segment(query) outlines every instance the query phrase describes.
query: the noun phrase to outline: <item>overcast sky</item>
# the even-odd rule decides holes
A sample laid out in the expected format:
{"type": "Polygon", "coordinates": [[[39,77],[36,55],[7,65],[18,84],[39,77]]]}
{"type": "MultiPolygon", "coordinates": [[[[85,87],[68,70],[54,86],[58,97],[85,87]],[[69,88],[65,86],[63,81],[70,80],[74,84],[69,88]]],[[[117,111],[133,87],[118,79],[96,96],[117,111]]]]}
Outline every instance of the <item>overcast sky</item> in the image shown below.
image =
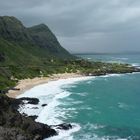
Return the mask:
{"type": "Polygon", "coordinates": [[[30,26],[42,23],[46,23],[55,34],[62,45],[64,47],[72,52],[113,52],[136,51],[140,51],[140,0],[0,0],[0,13],[3,17],[3,15],[15,16],[23,22],[25,26],[30,26]]]}

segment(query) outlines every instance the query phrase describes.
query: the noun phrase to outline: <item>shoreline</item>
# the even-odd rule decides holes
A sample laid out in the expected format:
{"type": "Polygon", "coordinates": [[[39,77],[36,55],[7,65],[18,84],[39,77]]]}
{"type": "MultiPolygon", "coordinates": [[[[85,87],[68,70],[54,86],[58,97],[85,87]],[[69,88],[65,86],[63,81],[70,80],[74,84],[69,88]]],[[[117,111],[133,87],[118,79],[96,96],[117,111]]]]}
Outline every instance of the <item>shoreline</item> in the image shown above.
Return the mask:
{"type": "Polygon", "coordinates": [[[76,73],[65,73],[61,74],[54,74],[48,77],[38,77],[31,79],[27,79],[19,80],[19,81],[15,87],[13,87],[17,90],[9,90],[8,93],[6,93],[7,96],[11,98],[15,98],[20,95],[24,93],[26,91],[38,85],[39,85],[50,82],[51,81],[56,81],[60,79],[64,79],[71,78],[81,77],[84,76],[84,75],[76,73]]]}
{"type": "MultiPolygon", "coordinates": [[[[28,78],[28,79],[19,80],[19,81],[15,87],[14,86],[15,90],[10,89],[6,94],[7,96],[11,98],[15,98],[20,95],[27,91],[28,90],[38,85],[44,84],[49,82],[52,81],[56,81],[60,79],[76,78],[78,77],[89,76],[103,76],[111,74],[127,74],[125,73],[110,73],[106,74],[94,75],[90,75],[89,73],[89,75],[77,73],[64,73],[60,74],[55,74],[51,75],[48,77],[36,77],[32,79],[28,78]]],[[[140,73],[140,72],[133,72],[131,73],[128,74],[136,73],[140,73]]]]}

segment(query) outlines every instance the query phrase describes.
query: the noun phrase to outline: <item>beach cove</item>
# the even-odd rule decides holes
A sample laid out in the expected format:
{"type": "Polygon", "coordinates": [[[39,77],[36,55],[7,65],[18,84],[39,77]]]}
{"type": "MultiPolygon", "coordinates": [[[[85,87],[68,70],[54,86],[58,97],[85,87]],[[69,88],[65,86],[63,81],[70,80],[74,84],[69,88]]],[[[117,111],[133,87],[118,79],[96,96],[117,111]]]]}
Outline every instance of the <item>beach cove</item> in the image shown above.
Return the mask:
{"type": "Polygon", "coordinates": [[[64,79],[71,78],[81,77],[83,76],[82,74],[70,73],[65,73],[61,74],[54,74],[48,77],[38,77],[31,79],[27,79],[19,80],[19,81],[15,87],[14,88],[18,90],[9,90],[7,94],[6,94],[8,97],[15,98],[21,94],[22,94],[26,91],[34,87],[35,86],[42,84],[47,83],[51,81],[55,81],[60,79],[64,79]]]}
{"type": "MultiPolygon", "coordinates": [[[[64,92],[66,91],[60,88],[64,86],[69,86],[75,83],[77,83],[81,81],[86,81],[86,80],[94,78],[94,76],[84,76],[80,74],[70,73],[67,73],[63,74],[55,74],[48,78],[49,77],[43,78],[38,78],[21,80],[17,86],[14,88],[19,88],[22,90],[11,90],[7,95],[12,98],[18,98],[18,99],[26,97],[31,99],[34,98],[39,99],[39,104],[35,105],[29,104],[21,105],[21,106],[18,110],[19,112],[25,116],[25,114],[29,116],[37,116],[37,119],[34,121],[46,124],[52,126],[54,125],[65,124],[65,122],[59,119],[57,119],[58,116],[62,116],[64,115],[61,111],[57,112],[55,112],[56,110],[55,111],[56,108],[59,104],[58,100],[61,99],[62,99],[70,95],[68,92],[64,92]],[[39,90],[43,88],[43,92],[40,91],[42,90],[39,90]]],[[[71,124],[73,127],[72,129],[68,130],[62,130],[56,129],[59,135],[58,136],[54,136],[53,139],[65,139],[65,138],[70,136],[71,134],[80,130],[80,126],[79,125],[75,123],[71,123],[71,124]]],[[[54,129],[56,128],[51,127],[54,129]]],[[[51,137],[50,140],[52,139],[51,137]]]]}
{"type": "MultiPolygon", "coordinates": [[[[140,122],[139,119],[140,114],[139,109],[139,92],[140,90],[138,84],[140,83],[139,79],[140,73],[133,73],[131,74],[113,74],[101,76],[83,77],[82,75],[74,77],[66,77],[69,79],[56,79],[56,81],[51,81],[47,83],[43,83],[35,86],[17,97],[34,97],[39,99],[40,103],[34,106],[28,105],[22,107],[18,110],[22,113],[26,113],[29,115],[38,115],[36,121],[49,124],[51,125],[65,122],[73,125],[73,129],[67,131],[59,130],[59,135],[46,139],[49,140],[59,140],[64,139],[71,140],[99,140],[101,139],[106,140],[110,139],[119,140],[121,139],[126,140],[132,140],[139,139],[140,130],[139,125],[140,122]],[[43,104],[48,104],[44,107],[40,106],[43,104]]],[[[125,59],[128,63],[129,59],[125,59]]],[[[134,61],[132,64],[135,62],[138,63],[138,61],[134,61]]],[[[121,62],[124,58],[122,59],[120,58],[121,62]]],[[[130,59],[132,61],[134,59],[130,59]]]]}

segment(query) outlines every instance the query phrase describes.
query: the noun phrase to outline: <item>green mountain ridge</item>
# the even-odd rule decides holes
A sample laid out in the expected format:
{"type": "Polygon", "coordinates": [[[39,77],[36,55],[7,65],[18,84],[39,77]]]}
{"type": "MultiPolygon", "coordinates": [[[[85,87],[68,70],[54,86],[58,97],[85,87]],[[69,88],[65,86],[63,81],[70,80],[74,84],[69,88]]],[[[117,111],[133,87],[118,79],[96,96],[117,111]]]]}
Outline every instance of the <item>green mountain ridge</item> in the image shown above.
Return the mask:
{"type": "Polygon", "coordinates": [[[55,36],[47,26],[48,25],[43,24],[39,24],[41,25],[38,25],[28,28],[28,30],[34,42],[39,46],[43,48],[49,49],[48,50],[49,53],[54,53],[52,54],[60,58],[72,58],[72,54],[71,56],[64,48],[63,49],[55,36]],[[65,53],[62,53],[63,52],[65,53]]]}
{"type": "Polygon", "coordinates": [[[30,77],[30,78],[41,75],[40,74],[40,72],[43,72],[43,75],[48,75],[49,73],[53,73],[52,67],[50,70],[48,67],[54,66],[62,60],[67,59],[72,59],[76,58],[72,55],[62,47],[55,36],[47,26],[48,25],[42,24],[38,25],[28,28],[27,28],[23,25],[21,21],[14,17],[5,16],[1,16],[0,19],[0,89],[3,88],[11,86],[11,77],[18,78],[16,79],[21,79],[30,77]]]}
{"type": "Polygon", "coordinates": [[[45,57],[48,57],[47,51],[49,54],[50,55],[55,56],[61,58],[72,58],[73,56],[60,45],[55,36],[47,26],[48,25],[42,24],[38,25],[28,28],[25,27],[19,20],[14,17],[3,16],[5,17],[0,17],[0,38],[6,39],[6,40],[18,43],[21,43],[19,44],[20,46],[23,42],[28,44],[29,45],[33,45],[37,46],[44,51],[46,51],[46,53],[45,57]]]}

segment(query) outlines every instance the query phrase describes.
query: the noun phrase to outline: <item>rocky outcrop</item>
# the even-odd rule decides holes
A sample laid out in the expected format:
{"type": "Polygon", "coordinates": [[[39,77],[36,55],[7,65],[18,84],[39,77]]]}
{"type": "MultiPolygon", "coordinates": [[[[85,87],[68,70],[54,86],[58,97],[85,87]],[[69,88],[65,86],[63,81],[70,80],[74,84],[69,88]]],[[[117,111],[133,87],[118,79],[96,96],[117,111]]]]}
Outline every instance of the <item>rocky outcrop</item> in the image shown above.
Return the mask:
{"type": "MultiPolygon", "coordinates": [[[[33,104],[35,105],[39,103],[39,100],[36,98],[24,98],[16,99],[10,98],[3,94],[0,94],[0,140],[42,140],[45,138],[47,138],[58,134],[56,130],[67,130],[72,129],[73,126],[70,124],[65,123],[61,124],[48,126],[48,125],[33,121],[39,116],[27,116],[26,114],[22,114],[22,116],[17,110],[21,105],[28,104],[33,104]]],[[[46,106],[48,104],[42,104],[42,107],[46,106]]]]}
{"type": "Polygon", "coordinates": [[[30,140],[33,138],[31,137],[27,134],[25,134],[25,132],[19,129],[15,128],[7,128],[0,126],[0,140],[10,140],[8,139],[13,140],[30,140]]]}
{"type": "MultiPolygon", "coordinates": [[[[0,135],[0,139],[3,140],[37,140],[41,140],[48,137],[52,136],[57,135],[57,132],[49,126],[45,124],[40,123],[33,121],[33,119],[29,117],[22,116],[16,109],[18,107],[16,107],[21,101],[22,100],[8,98],[6,95],[2,95],[1,93],[0,98],[0,135]]],[[[38,100],[33,100],[36,101],[37,101],[38,100]]],[[[29,101],[31,101],[30,99],[29,101]]],[[[36,103],[38,102],[34,102],[36,103]]]]}
{"type": "Polygon", "coordinates": [[[34,104],[34,105],[37,105],[39,103],[39,99],[36,98],[28,98],[28,97],[23,97],[23,98],[18,99],[18,101],[20,101],[20,103],[24,103],[25,104],[26,101],[26,104],[34,104]],[[25,102],[24,102],[25,101],[25,102]]]}
{"type": "Polygon", "coordinates": [[[42,108],[43,107],[47,106],[47,104],[42,104],[42,108]]]}
{"type": "Polygon", "coordinates": [[[51,127],[62,130],[67,130],[72,129],[72,125],[71,124],[63,123],[62,124],[56,125],[51,125],[51,127]]]}

